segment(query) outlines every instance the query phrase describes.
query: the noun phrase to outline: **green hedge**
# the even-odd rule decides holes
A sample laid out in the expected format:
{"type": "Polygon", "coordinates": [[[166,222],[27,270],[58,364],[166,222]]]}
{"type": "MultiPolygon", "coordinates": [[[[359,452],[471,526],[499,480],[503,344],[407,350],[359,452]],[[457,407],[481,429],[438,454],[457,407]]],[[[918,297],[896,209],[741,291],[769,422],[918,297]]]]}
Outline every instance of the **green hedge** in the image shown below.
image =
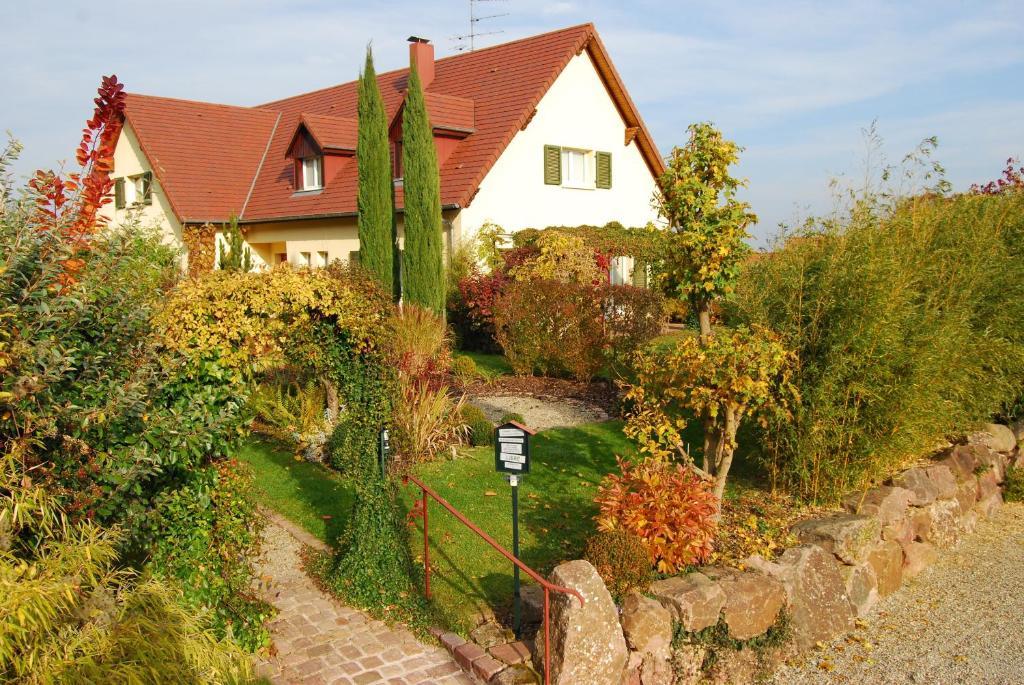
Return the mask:
{"type": "Polygon", "coordinates": [[[996,196],[916,197],[887,208],[864,203],[843,221],[824,222],[747,265],[731,315],[744,323],[760,323],[781,332],[799,357],[797,379],[803,404],[794,422],[772,425],[763,433],[763,457],[774,481],[807,498],[829,499],[882,477],[931,449],[943,439],[1003,410],[1020,395],[1024,366],[1024,192],[996,196]]]}

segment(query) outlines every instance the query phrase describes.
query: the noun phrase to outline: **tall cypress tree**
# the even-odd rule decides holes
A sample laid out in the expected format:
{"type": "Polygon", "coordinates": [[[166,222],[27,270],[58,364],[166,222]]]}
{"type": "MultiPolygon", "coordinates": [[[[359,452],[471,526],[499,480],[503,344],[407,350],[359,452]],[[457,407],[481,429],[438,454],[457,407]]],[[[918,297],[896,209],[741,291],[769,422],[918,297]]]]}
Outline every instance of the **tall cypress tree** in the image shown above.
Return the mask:
{"type": "Polygon", "coordinates": [[[405,300],[433,310],[439,314],[443,312],[445,296],[439,171],[436,151],[417,66],[411,66],[403,118],[404,231],[405,243],[402,283],[405,300]]]}
{"type": "Polygon", "coordinates": [[[360,263],[367,269],[390,291],[394,292],[394,255],[396,240],[396,231],[394,211],[394,193],[387,119],[374,68],[371,48],[367,46],[365,66],[358,83],[358,134],[357,147],[358,183],[358,233],[360,248],[360,263]]]}

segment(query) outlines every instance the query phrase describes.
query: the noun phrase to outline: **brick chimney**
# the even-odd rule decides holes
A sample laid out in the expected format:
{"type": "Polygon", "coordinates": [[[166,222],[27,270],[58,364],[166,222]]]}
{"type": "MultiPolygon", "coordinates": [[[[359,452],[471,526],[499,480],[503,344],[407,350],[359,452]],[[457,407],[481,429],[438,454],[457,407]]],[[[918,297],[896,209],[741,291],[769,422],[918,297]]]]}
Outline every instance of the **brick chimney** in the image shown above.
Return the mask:
{"type": "Polygon", "coordinates": [[[418,70],[423,89],[426,90],[434,79],[435,72],[434,55],[434,47],[428,39],[412,36],[408,37],[409,44],[410,60],[410,68],[415,64],[418,70]]]}

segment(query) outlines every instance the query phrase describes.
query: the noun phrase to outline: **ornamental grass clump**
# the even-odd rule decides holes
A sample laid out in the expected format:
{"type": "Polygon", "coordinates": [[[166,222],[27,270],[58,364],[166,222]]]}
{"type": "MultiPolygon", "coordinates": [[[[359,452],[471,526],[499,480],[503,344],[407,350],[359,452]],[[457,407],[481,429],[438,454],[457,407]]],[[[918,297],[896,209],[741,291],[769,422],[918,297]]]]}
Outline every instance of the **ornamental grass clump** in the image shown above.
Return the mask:
{"type": "Polygon", "coordinates": [[[450,386],[448,372],[452,362],[449,334],[443,320],[428,309],[406,304],[396,317],[393,326],[393,353],[398,374],[399,389],[393,412],[393,442],[396,454],[402,464],[432,459],[453,449],[467,439],[470,429],[461,416],[466,397],[450,386]]]}
{"type": "Polygon", "coordinates": [[[0,681],[30,684],[77,683],[152,682],[156,673],[161,681],[199,683],[253,683],[250,659],[232,642],[215,638],[207,619],[186,610],[175,585],[154,577],[141,577],[120,563],[118,549],[126,541],[122,531],[89,521],[71,523],[54,498],[23,471],[18,461],[5,454],[0,465],[0,681]]]}
{"type": "Polygon", "coordinates": [[[623,531],[641,539],[657,572],[668,574],[677,573],[688,566],[700,564],[712,553],[719,503],[709,482],[681,464],[649,456],[633,462],[617,458],[621,475],[611,474],[602,479],[595,502],[599,505],[598,530],[605,532],[623,531]]]}

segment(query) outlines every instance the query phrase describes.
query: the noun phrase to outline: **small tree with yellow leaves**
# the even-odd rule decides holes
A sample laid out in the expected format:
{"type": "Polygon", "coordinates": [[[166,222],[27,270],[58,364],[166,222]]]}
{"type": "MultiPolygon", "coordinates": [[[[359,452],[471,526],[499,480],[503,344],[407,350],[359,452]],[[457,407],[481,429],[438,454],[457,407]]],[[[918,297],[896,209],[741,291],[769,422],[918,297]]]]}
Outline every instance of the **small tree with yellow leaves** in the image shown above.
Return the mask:
{"type": "Polygon", "coordinates": [[[682,338],[672,349],[641,351],[635,358],[636,382],[629,387],[625,396],[633,405],[624,430],[643,452],[662,459],[676,459],[689,463],[702,475],[714,481],[714,493],[721,502],[735,450],[737,429],[745,418],[755,416],[764,424],[769,418],[789,415],[800,396],[792,380],[793,356],[782,344],[778,335],[761,327],[739,327],[704,338],[693,336],[682,338]],[[687,412],[699,416],[704,424],[703,465],[699,468],[693,461],[683,436],[687,412]]]}
{"type": "Polygon", "coordinates": [[[746,181],[729,176],[729,167],[737,162],[742,148],[727,139],[710,123],[697,123],[688,128],[690,138],[686,146],[674,148],[668,159],[666,172],[659,178],[656,202],[663,217],[668,222],[668,230],[662,233],[663,257],[654,264],[655,276],[668,295],[690,300],[699,317],[701,336],[711,335],[711,310],[715,300],[732,297],[741,262],[749,254],[747,227],[757,220],[747,203],[738,201],[735,196],[738,189],[746,185],[746,181]]]}
{"type": "Polygon", "coordinates": [[[711,314],[714,303],[733,294],[743,258],[749,253],[747,228],[756,218],[747,204],[736,200],[736,191],[746,183],[729,175],[729,167],[738,161],[739,147],[708,122],[689,126],[690,138],[686,146],[672,150],[665,173],[659,179],[658,207],[670,226],[662,235],[663,256],[655,266],[656,275],[667,292],[689,300],[699,316],[699,336],[682,337],[670,350],[642,350],[635,358],[636,381],[627,387],[626,398],[632,405],[624,432],[645,452],[662,459],[679,459],[714,482],[714,493],[721,502],[734,453],[738,428],[746,416],[757,415],[763,420],[774,414],[788,414],[799,398],[791,379],[793,359],[776,333],[762,327],[732,329],[714,333],[711,314]],[[704,429],[702,466],[697,467],[683,438],[688,415],[697,415],[704,429]]]}

